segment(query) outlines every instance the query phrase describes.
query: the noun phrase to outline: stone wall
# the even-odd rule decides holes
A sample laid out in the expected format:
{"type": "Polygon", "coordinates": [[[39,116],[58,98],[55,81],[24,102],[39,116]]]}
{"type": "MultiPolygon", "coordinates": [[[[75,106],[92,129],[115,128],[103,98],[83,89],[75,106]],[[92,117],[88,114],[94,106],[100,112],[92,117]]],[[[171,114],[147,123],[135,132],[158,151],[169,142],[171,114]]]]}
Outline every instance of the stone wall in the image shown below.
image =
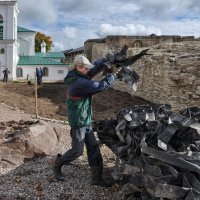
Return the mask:
{"type": "Polygon", "coordinates": [[[95,47],[93,46],[96,44],[106,44],[105,41],[105,39],[89,39],[91,40],[87,40],[84,44],[84,53],[89,60],[92,60],[92,55],[93,57],[92,51],[95,47]]]}
{"type": "MultiPolygon", "coordinates": [[[[200,40],[195,41],[169,42],[170,41],[160,42],[159,44],[149,47],[148,55],[139,60],[131,66],[140,76],[140,79],[137,85],[137,91],[135,92],[128,86],[124,83],[119,81],[114,85],[114,89],[125,91],[131,94],[142,98],[149,101],[156,103],[166,103],[171,104],[174,109],[177,110],[184,108],[188,106],[200,106],[200,40]]],[[[92,61],[100,57],[105,56],[109,49],[109,45],[104,43],[94,43],[92,50],[92,61]]],[[[145,48],[129,48],[128,53],[129,55],[133,55],[139,52],[145,48]]]]}
{"type": "Polygon", "coordinates": [[[85,54],[88,59],[91,60],[93,55],[92,53],[93,45],[98,44],[103,44],[108,46],[110,50],[111,49],[120,48],[125,45],[129,46],[130,48],[133,47],[137,48],[140,47],[147,47],[158,44],[164,41],[173,42],[189,41],[193,41],[196,39],[192,36],[187,36],[171,35],[165,35],[157,36],[154,34],[152,34],[148,36],[122,36],[116,35],[112,36],[107,36],[106,38],[98,39],[91,39],[87,40],[84,44],[85,54]]]}

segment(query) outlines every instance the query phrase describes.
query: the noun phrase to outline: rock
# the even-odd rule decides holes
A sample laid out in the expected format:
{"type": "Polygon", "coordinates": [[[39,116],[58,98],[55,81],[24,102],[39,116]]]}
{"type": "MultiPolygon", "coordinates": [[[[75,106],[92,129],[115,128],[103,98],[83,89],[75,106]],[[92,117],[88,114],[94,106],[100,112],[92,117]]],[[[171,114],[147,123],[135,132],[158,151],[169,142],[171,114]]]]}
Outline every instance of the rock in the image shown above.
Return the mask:
{"type": "Polygon", "coordinates": [[[47,123],[38,122],[34,123],[30,121],[22,121],[17,122],[13,121],[1,123],[0,128],[0,168],[2,169],[9,170],[9,168],[13,168],[24,162],[24,160],[30,159],[36,156],[53,155],[57,154],[57,148],[60,138],[63,142],[61,143],[65,144],[66,142],[65,136],[66,136],[65,130],[58,128],[47,123]]]}
{"type": "Polygon", "coordinates": [[[55,147],[58,142],[58,139],[56,134],[53,128],[50,126],[49,125],[37,124],[38,125],[31,126],[29,130],[31,130],[25,135],[23,135],[23,139],[24,143],[28,143],[26,150],[28,151],[32,151],[33,153],[40,154],[50,155],[52,153],[52,149],[55,147]]]}

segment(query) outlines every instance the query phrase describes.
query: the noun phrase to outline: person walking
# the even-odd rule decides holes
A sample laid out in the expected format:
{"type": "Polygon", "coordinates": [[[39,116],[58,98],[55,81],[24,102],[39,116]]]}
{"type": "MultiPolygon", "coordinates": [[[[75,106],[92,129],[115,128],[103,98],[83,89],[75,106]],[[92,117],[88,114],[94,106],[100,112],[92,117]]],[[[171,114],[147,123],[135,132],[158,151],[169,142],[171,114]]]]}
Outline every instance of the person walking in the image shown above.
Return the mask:
{"type": "Polygon", "coordinates": [[[41,68],[39,70],[40,75],[39,80],[40,84],[42,84],[42,82],[43,72],[41,68]]]}
{"type": "Polygon", "coordinates": [[[68,73],[64,80],[67,85],[67,96],[68,118],[69,124],[71,128],[70,133],[72,140],[71,144],[71,148],[62,155],[60,154],[57,155],[53,168],[53,172],[55,177],[60,181],[64,181],[66,179],[62,173],[61,169],[64,164],[68,164],[76,159],[82,155],[84,150],[84,144],[86,145],[88,161],[90,167],[91,173],[91,184],[96,185],[108,187],[110,185],[104,181],[102,177],[103,167],[103,161],[99,146],[91,127],[92,117],[92,96],[97,93],[101,92],[111,87],[113,83],[116,79],[116,74],[121,69],[114,67],[111,73],[106,75],[106,77],[99,81],[92,80],[93,77],[103,70],[106,66],[105,62],[107,62],[106,58],[98,60],[92,64],[90,62],[85,56],[79,56],[74,58],[74,68],[70,71],[68,73]]]}
{"type": "Polygon", "coordinates": [[[39,86],[42,82],[42,69],[40,68],[36,68],[36,72],[37,82],[39,86]]]}
{"type": "Polygon", "coordinates": [[[8,75],[10,72],[7,67],[5,70],[3,70],[4,75],[3,82],[7,82],[8,78],[8,75]]]}

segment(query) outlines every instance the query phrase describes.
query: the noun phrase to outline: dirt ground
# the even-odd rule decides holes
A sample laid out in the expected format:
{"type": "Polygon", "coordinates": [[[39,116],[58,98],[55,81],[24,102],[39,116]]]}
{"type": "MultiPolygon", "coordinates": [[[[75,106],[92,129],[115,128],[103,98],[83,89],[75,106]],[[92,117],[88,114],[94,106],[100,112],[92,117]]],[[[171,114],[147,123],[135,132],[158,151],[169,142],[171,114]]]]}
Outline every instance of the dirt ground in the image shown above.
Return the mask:
{"type": "MultiPolygon", "coordinates": [[[[67,109],[65,101],[66,99],[66,93],[67,89],[66,85],[62,84],[43,83],[41,86],[38,86],[38,114],[42,117],[60,120],[67,120],[67,109]]],[[[93,102],[93,108],[94,120],[102,120],[110,118],[115,118],[117,113],[120,109],[128,107],[138,105],[147,104],[150,103],[140,98],[132,97],[131,95],[124,92],[118,91],[111,89],[105,91],[98,94],[94,95],[93,102]]],[[[8,105],[33,115],[35,114],[35,88],[34,84],[30,85],[26,83],[15,83],[11,82],[5,83],[0,82],[0,101],[8,105]]]]}

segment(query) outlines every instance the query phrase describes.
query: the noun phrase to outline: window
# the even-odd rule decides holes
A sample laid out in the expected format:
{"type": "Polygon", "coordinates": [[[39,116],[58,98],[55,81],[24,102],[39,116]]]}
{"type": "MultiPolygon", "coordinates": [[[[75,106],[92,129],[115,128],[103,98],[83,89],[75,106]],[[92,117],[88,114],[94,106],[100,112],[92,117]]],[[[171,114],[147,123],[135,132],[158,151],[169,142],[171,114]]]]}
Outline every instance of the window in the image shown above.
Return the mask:
{"type": "Polygon", "coordinates": [[[23,72],[22,68],[17,68],[17,77],[23,77],[23,72]]]}
{"type": "Polygon", "coordinates": [[[58,74],[64,74],[64,70],[58,70],[58,74]]]}
{"type": "Polygon", "coordinates": [[[1,14],[0,17],[0,40],[3,40],[3,18],[1,14]]]}
{"type": "Polygon", "coordinates": [[[3,40],[3,26],[0,25],[0,40],[3,40]]]}
{"type": "Polygon", "coordinates": [[[41,70],[43,71],[43,75],[44,77],[48,77],[49,71],[47,67],[45,67],[41,70]]]}
{"type": "Polygon", "coordinates": [[[0,49],[0,54],[4,54],[5,53],[5,49],[3,48],[0,49]]]}
{"type": "Polygon", "coordinates": [[[3,18],[1,14],[0,17],[0,24],[3,24],[3,18]]]}

